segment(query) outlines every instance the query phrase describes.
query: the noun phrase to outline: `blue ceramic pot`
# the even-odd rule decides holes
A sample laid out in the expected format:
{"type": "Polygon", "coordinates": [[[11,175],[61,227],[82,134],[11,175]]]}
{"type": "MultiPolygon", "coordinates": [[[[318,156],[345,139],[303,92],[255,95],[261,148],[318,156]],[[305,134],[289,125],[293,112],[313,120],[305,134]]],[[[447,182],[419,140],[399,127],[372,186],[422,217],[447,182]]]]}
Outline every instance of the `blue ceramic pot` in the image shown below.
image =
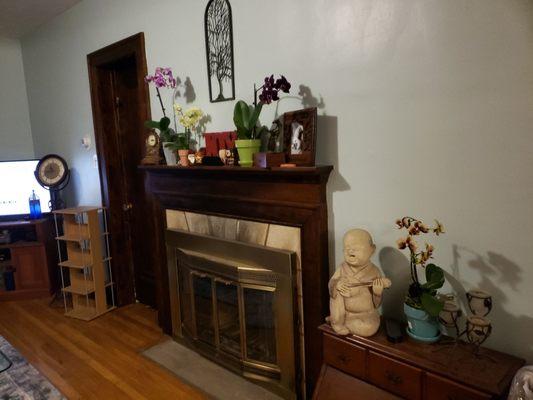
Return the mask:
{"type": "Polygon", "coordinates": [[[404,303],[404,311],[408,321],[408,327],[407,332],[409,336],[416,340],[424,342],[431,343],[438,341],[440,337],[440,333],[438,321],[436,318],[432,317],[424,310],[414,308],[404,303]]]}

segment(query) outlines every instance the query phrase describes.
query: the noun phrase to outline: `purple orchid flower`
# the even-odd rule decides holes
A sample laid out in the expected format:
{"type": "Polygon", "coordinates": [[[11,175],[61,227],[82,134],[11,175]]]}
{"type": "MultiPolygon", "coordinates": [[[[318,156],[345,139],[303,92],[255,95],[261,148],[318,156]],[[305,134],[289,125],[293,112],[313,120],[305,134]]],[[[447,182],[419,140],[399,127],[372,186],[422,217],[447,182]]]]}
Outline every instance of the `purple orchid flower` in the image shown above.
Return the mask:
{"type": "Polygon", "coordinates": [[[174,89],[176,86],[176,80],[173,75],[171,68],[165,67],[167,68],[160,67],[156,67],[154,75],[147,75],[144,80],[148,83],[152,83],[158,88],[170,88],[174,89]]]}
{"type": "Polygon", "coordinates": [[[161,97],[159,89],[162,88],[166,88],[175,89],[177,82],[173,75],[171,68],[167,67],[156,67],[155,71],[153,75],[147,75],[145,78],[145,82],[149,84],[153,83],[156,89],[159,100],[162,110],[164,116],[166,117],[166,113],[161,97]]]}
{"type": "Polygon", "coordinates": [[[279,92],[280,90],[286,93],[289,93],[291,85],[283,75],[275,81],[274,75],[265,77],[263,86],[254,90],[254,104],[257,104],[257,94],[260,90],[261,92],[258,97],[261,104],[269,104],[274,101],[279,101],[279,92]]]}

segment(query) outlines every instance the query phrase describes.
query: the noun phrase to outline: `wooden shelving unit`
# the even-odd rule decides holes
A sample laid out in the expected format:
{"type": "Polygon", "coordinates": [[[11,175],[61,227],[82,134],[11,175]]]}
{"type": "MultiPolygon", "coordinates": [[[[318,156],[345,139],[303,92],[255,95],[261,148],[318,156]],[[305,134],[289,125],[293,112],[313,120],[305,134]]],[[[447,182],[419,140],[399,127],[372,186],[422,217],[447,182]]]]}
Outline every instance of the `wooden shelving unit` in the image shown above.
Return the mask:
{"type": "Polygon", "coordinates": [[[105,209],[98,207],[77,207],[54,211],[56,227],[56,235],[60,260],[58,264],[61,271],[62,289],[66,316],[87,321],[91,320],[115,308],[114,288],[109,253],[109,244],[105,209]],[[62,252],[62,248],[67,250],[62,252]]]}

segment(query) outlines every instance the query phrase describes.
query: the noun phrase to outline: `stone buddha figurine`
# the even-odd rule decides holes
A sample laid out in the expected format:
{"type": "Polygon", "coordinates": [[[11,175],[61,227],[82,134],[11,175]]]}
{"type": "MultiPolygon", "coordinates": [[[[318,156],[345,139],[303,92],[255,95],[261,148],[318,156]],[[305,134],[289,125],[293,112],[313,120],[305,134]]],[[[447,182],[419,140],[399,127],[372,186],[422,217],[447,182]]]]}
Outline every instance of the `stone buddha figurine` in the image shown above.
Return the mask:
{"type": "Polygon", "coordinates": [[[374,335],[378,331],[380,324],[380,315],[377,308],[381,305],[384,288],[391,287],[391,281],[381,275],[380,271],[370,260],[375,251],[375,246],[371,236],[367,231],[360,229],[354,229],[347,232],[344,237],[344,262],[336,271],[329,282],[330,306],[330,315],[327,319],[337,334],[344,335],[352,334],[366,337],[374,335]]]}

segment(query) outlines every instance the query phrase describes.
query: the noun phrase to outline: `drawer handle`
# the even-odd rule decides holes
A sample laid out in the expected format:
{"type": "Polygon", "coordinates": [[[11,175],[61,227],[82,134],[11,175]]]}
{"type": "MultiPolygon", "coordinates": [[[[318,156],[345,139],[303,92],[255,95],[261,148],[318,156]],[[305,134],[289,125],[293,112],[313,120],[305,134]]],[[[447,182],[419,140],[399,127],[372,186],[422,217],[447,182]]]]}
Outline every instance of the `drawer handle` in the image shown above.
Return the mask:
{"type": "Polygon", "coordinates": [[[350,360],[350,358],[343,354],[339,355],[338,354],[338,358],[343,364],[347,364],[350,360]]]}
{"type": "Polygon", "coordinates": [[[394,385],[398,385],[402,383],[403,381],[403,379],[399,376],[387,370],[386,372],[385,370],[385,375],[388,381],[394,384],[394,385]]]}

